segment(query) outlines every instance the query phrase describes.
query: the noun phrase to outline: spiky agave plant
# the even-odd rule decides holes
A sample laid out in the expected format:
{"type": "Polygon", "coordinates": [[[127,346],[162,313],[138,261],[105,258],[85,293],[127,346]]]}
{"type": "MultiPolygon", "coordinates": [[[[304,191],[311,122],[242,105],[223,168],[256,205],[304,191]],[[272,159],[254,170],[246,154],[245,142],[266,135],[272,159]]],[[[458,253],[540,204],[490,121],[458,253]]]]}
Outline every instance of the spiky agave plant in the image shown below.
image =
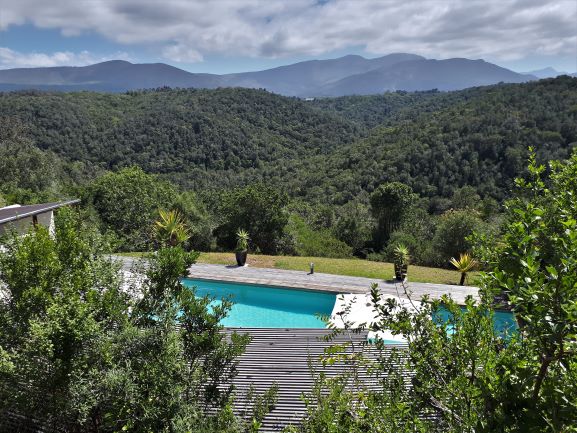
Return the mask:
{"type": "Polygon", "coordinates": [[[468,272],[475,268],[478,263],[470,254],[466,253],[460,253],[459,259],[451,258],[449,262],[461,273],[460,285],[462,286],[464,285],[467,273],[468,272]]]}
{"type": "Polygon", "coordinates": [[[237,240],[236,252],[246,251],[248,248],[249,233],[243,229],[239,229],[236,234],[237,240]]]}
{"type": "Polygon", "coordinates": [[[190,233],[183,216],[178,211],[174,210],[169,211],[160,209],[159,212],[159,219],[155,222],[154,229],[154,233],[156,238],[159,242],[169,246],[174,246],[182,244],[190,237],[190,233]]]}
{"type": "Polygon", "coordinates": [[[394,249],[393,253],[395,262],[399,264],[400,265],[408,265],[410,260],[410,256],[408,247],[407,247],[403,244],[398,244],[394,249]]]}

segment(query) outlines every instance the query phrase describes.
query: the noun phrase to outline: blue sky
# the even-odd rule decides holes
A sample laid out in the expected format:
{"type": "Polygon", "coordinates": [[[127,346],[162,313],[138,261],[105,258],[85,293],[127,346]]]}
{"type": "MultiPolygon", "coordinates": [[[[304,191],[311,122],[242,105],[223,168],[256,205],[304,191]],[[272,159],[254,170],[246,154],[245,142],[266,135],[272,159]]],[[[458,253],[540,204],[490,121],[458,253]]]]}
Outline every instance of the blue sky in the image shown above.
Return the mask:
{"type": "Polygon", "coordinates": [[[403,1],[385,0],[212,0],[165,0],[158,2],[143,0],[30,0],[8,1],[0,0],[0,68],[72,65],[83,65],[111,59],[123,59],[135,62],[163,62],[194,72],[225,73],[264,69],[304,60],[332,58],[353,53],[373,58],[393,52],[410,52],[430,58],[466,57],[475,59],[481,58],[518,71],[526,71],[551,66],[563,71],[577,72],[577,0],[483,0],[407,0],[403,1]]]}

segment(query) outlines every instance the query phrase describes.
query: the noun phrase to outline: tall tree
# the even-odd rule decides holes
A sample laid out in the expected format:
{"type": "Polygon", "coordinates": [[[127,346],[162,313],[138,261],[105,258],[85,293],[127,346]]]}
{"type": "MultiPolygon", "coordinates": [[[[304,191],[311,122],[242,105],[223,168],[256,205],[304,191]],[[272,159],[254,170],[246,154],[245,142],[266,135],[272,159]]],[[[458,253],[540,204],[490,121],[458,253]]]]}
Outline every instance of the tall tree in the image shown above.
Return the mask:
{"type": "Polygon", "coordinates": [[[285,209],[288,203],[288,195],[270,186],[263,184],[254,184],[241,189],[237,189],[223,194],[219,206],[219,213],[224,222],[215,230],[219,242],[222,246],[232,249],[235,244],[235,236],[239,229],[247,229],[253,246],[264,253],[276,253],[279,241],[283,235],[284,229],[288,222],[288,214],[285,209]]]}
{"type": "Polygon", "coordinates": [[[417,197],[409,186],[399,182],[391,182],[380,185],[370,196],[371,211],[377,222],[374,238],[376,248],[380,250],[384,247],[393,231],[398,228],[404,217],[416,201],[417,197]]]}

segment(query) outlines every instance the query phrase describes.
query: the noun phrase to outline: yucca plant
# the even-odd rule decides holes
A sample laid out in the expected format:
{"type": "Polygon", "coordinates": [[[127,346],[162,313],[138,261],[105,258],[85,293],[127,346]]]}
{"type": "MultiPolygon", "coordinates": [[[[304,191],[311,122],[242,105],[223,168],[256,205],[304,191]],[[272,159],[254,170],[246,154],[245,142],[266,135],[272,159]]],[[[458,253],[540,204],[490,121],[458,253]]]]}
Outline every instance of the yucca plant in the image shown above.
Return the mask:
{"type": "Polygon", "coordinates": [[[239,229],[236,234],[237,240],[236,252],[237,251],[244,251],[248,249],[248,247],[249,233],[243,229],[239,229]]]}
{"type": "Polygon", "coordinates": [[[393,253],[395,262],[399,264],[400,265],[408,265],[410,260],[410,258],[409,249],[403,244],[398,244],[394,249],[393,253]]]}
{"type": "Polygon", "coordinates": [[[459,259],[451,258],[449,262],[461,273],[461,277],[459,285],[463,286],[468,272],[472,270],[477,266],[478,262],[467,253],[461,253],[459,259]]]}
{"type": "Polygon", "coordinates": [[[403,280],[407,277],[408,267],[410,261],[410,257],[409,250],[404,244],[399,244],[394,248],[393,253],[394,264],[395,278],[398,280],[403,280]]]}
{"type": "Polygon", "coordinates": [[[160,209],[159,212],[159,218],[155,223],[154,228],[154,232],[156,240],[164,245],[173,246],[182,244],[190,238],[190,233],[183,216],[178,211],[174,210],[168,211],[160,209]]]}
{"type": "Polygon", "coordinates": [[[246,262],[248,250],[249,233],[243,229],[239,229],[236,234],[237,240],[237,244],[235,250],[236,260],[238,266],[244,266],[246,262]]]}

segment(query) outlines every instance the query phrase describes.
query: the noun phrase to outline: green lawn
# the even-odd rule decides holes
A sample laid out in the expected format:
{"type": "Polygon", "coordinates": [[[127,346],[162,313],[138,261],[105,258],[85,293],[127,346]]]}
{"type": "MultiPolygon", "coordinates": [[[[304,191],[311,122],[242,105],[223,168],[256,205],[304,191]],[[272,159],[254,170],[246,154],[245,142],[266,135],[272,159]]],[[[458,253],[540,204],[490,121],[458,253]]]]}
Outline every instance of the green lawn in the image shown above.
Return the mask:
{"type": "MultiPolygon", "coordinates": [[[[251,267],[275,268],[293,270],[308,271],[311,261],[315,266],[315,272],[383,279],[393,279],[393,265],[389,263],[375,262],[358,259],[338,259],[314,257],[274,256],[249,254],[247,262],[251,267]]],[[[460,276],[459,272],[444,269],[410,265],[408,271],[408,277],[409,281],[435,283],[458,284],[460,276]]],[[[236,264],[234,253],[201,253],[198,263],[232,265],[236,264]]],[[[470,273],[467,284],[475,284],[477,273],[470,273]]],[[[144,253],[123,253],[122,255],[141,257],[144,253]]]]}

